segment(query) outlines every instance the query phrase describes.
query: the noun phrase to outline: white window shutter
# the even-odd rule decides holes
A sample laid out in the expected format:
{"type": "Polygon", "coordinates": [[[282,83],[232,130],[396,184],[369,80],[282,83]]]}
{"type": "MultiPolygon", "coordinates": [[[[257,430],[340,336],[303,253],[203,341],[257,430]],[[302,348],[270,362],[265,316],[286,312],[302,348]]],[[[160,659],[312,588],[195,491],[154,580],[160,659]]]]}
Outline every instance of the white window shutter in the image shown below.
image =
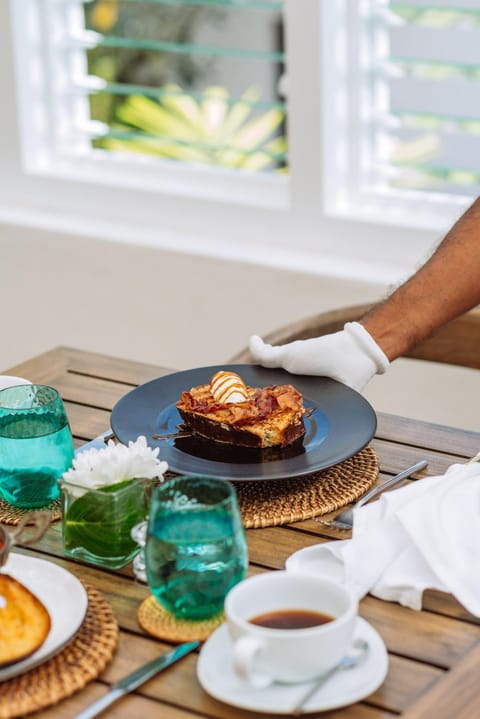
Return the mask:
{"type": "Polygon", "coordinates": [[[327,116],[325,145],[332,149],[325,163],[325,182],[331,176],[333,182],[327,193],[327,208],[334,212],[360,213],[383,208],[387,201],[395,219],[408,210],[414,223],[425,209],[467,204],[480,193],[480,0],[411,0],[399,2],[392,0],[339,0],[323,3],[324,21],[335,30],[334,36],[323,34],[324,51],[323,74],[329,73],[328,88],[335,93],[335,103],[324,100],[327,116]]]}

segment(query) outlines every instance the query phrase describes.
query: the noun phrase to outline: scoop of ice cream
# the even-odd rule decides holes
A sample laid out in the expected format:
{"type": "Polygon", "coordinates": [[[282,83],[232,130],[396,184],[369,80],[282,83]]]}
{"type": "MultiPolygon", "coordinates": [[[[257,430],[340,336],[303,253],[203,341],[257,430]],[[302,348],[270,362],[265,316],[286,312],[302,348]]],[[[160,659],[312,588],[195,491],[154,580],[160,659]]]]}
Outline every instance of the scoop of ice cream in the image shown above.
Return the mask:
{"type": "Polygon", "coordinates": [[[218,371],[212,378],[210,382],[210,390],[212,395],[217,402],[224,404],[238,403],[248,401],[249,397],[245,383],[239,375],[230,371],[218,371]]]}

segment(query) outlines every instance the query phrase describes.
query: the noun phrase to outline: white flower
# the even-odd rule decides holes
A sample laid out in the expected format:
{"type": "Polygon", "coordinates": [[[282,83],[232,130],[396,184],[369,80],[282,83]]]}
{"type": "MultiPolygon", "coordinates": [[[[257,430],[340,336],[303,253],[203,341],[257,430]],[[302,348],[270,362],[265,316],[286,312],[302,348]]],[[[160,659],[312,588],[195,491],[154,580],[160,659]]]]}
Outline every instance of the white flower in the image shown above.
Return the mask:
{"type": "Polygon", "coordinates": [[[115,444],[111,439],[105,448],[99,449],[93,448],[79,453],[73,460],[73,468],[63,473],[63,480],[69,483],[89,488],[97,488],[122,482],[129,479],[142,478],[146,479],[161,478],[168,467],[167,462],[162,462],[158,459],[159,451],[158,447],[154,449],[148,446],[144,436],[140,436],[135,442],[129,442],[128,447],[122,444],[115,444]]]}

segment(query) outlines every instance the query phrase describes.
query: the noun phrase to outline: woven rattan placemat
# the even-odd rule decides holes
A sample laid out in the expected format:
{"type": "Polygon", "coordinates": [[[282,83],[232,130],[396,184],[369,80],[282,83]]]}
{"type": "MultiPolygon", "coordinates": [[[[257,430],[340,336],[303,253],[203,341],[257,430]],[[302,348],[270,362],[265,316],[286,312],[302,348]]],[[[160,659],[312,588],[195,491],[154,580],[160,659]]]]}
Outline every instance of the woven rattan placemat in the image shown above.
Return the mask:
{"type": "Polygon", "coordinates": [[[370,489],[378,478],[379,470],[378,459],[372,447],[367,447],[350,458],[328,469],[313,473],[307,476],[282,480],[235,482],[235,487],[244,525],[246,529],[281,525],[309,519],[334,511],[357,499],[370,489]]]}
{"type": "Polygon", "coordinates": [[[118,641],[118,624],[108,603],[99,592],[89,585],[85,584],[88,596],[88,608],[84,622],[73,640],[58,654],[37,667],[19,676],[0,683],[0,719],[11,719],[24,716],[52,705],[70,696],[98,677],[112,657],[118,641]]]}
{"type": "Polygon", "coordinates": [[[33,509],[28,509],[15,507],[7,503],[2,499],[0,499],[0,522],[9,525],[16,525],[24,515],[33,512],[44,511],[48,510],[52,513],[51,521],[55,521],[61,518],[61,498],[58,499],[46,506],[33,509]]]}
{"type": "Polygon", "coordinates": [[[148,633],[154,637],[168,641],[185,642],[198,640],[204,642],[210,635],[224,620],[223,611],[208,619],[195,621],[181,619],[176,617],[161,606],[154,596],[150,596],[142,602],[137,611],[137,618],[140,626],[148,633]]]}

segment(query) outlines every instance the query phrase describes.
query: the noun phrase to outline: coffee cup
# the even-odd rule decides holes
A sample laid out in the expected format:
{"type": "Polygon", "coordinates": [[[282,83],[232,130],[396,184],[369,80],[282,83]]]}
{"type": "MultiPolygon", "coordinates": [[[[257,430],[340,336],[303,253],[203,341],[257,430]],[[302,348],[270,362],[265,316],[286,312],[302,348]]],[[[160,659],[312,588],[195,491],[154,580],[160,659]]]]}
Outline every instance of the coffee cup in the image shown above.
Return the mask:
{"type": "Polygon", "coordinates": [[[256,688],[265,687],[275,682],[298,683],[312,680],[335,666],[347,652],[352,642],[359,603],[346,587],[325,578],[282,571],[274,571],[248,578],[235,586],[228,594],[225,601],[225,613],[227,625],[232,642],[233,664],[236,673],[256,688]]]}

